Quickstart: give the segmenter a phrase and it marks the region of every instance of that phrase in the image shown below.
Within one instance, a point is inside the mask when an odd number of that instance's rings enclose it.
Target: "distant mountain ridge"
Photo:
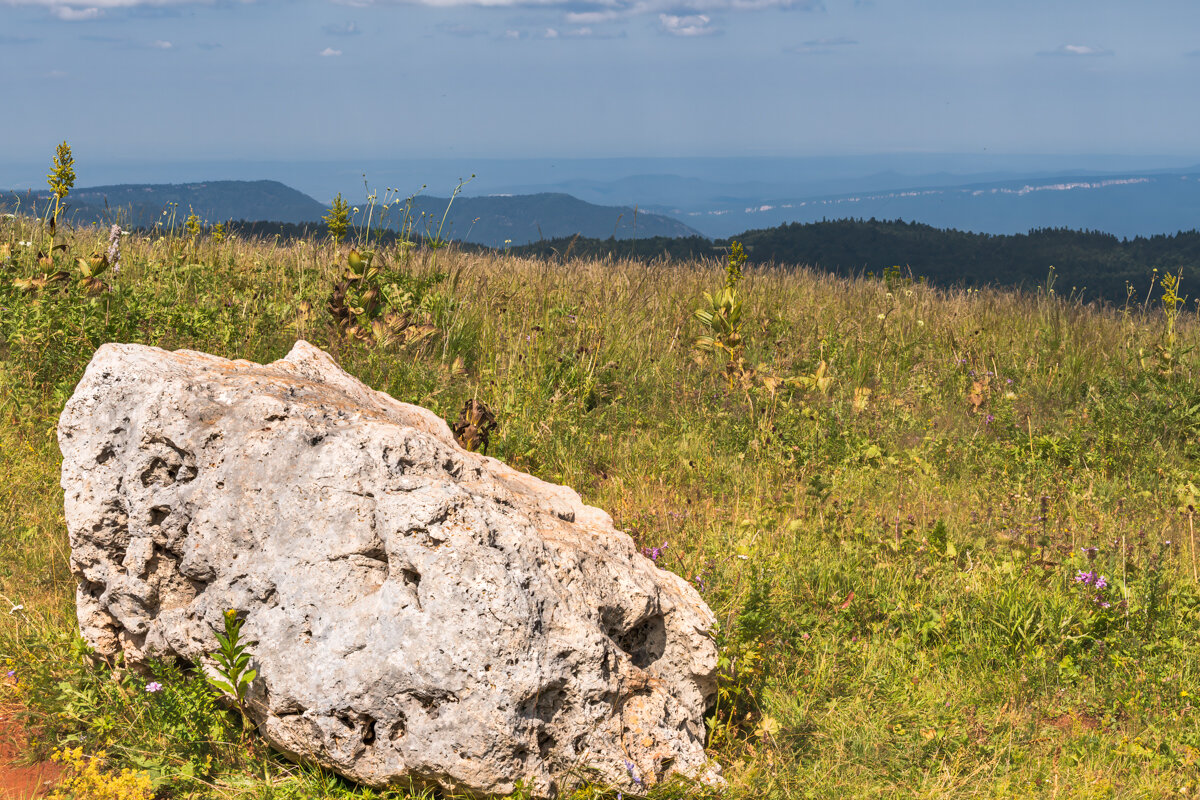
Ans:
[[[600,206],[565,194],[544,192],[530,195],[506,195],[448,198],[418,196],[412,199],[412,216],[418,231],[434,233],[441,227],[442,238],[496,247],[525,244],[549,238],[579,235],[595,238],[685,237],[699,235],[696,230],[671,217],[641,211],[633,207]],[[319,225],[329,209],[326,205],[277,181],[213,181],[178,184],[128,184],[74,189],[67,197],[66,219],[77,224],[120,222],[129,228],[151,228],[158,224],[180,226],[191,212],[205,222],[254,221]],[[0,207],[36,212],[53,199],[48,190],[26,190],[0,193]],[[400,223],[397,206],[392,208],[385,221],[394,229]],[[359,202],[355,221],[365,225],[368,204]],[[377,223],[383,209],[375,207],[373,220]]]
[[[916,185],[819,196],[731,198],[699,207],[652,205],[653,211],[675,215],[710,236],[728,236],[743,230],[765,228],[795,222],[805,223],[839,219],[902,219],[936,227],[991,234],[1016,234],[1044,228],[1064,228],[1100,231],[1122,237],[1150,236],[1195,228],[1200,224],[1200,168],[1176,171],[1111,174],[1077,174],[946,185]]]
[[[540,193],[528,195],[461,196],[454,199],[417,196],[413,201],[413,213],[419,219],[418,228],[423,231],[429,226],[435,233],[449,203],[442,238],[496,247],[517,246],[548,239],[575,236],[600,239],[626,239],[656,237],[675,238],[701,235],[697,230],[669,216],[646,212],[630,207],[595,205],[563,193]]]
[[[128,184],[79,188],[71,191],[66,200],[67,206],[66,218],[78,224],[100,223],[120,220],[129,227],[149,228],[160,222],[165,224],[173,210],[177,226],[192,212],[203,220],[210,222],[246,219],[260,219],[268,212],[275,221],[297,223],[320,220],[327,207],[308,196],[277,181],[260,180],[256,181],[212,181],[177,184]],[[33,191],[7,191],[0,195],[0,203],[14,207],[18,202],[24,211],[35,203],[40,209],[53,197],[48,190]]]

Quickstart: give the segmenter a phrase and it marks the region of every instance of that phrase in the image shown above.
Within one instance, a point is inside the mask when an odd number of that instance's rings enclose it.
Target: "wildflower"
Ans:
[[[1083,583],[1086,585],[1090,585],[1096,580],[1096,574],[1092,572],[1077,571],[1077,574],[1073,580],[1078,583]]]
[[[642,549],[642,554],[652,560],[653,562],[657,562],[661,557],[663,552],[668,546],[665,541],[662,545],[655,547],[647,547]]]
[[[1108,584],[1104,576],[1100,576],[1096,578],[1094,583],[1094,587],[1098,589],[1102,589],[1108,586]]]
[[[985,418],[985,424],[989,425],[993,423],[995,418],[993,414],[988,413]]]
[[[624,763],[627,770],[633,782],[640,786],[644,783],[641,778],[637,773],[635,765],[627,759]]]
[[[163,687],[160,683],[156,681],[152,681],[146,685],[146,689],[145,689],[147,693],[156,693],[162,691]]]

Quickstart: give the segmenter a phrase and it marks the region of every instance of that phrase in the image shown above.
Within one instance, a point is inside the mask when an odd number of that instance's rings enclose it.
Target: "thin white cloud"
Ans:
[[[1038,55],[1047,56],[1087,57],[1106,56],[1112,56],[1114,52],[1105,48],[1086,45],[1070,44],[1065,44],[1051,50],[1038,52]]]
[[[469,38],[484,35],[486,31],[477,27],[465,24],[439,24],[436,29],[442,33],[461,38]]]
[[[692,37],[710,35],[716,33],[717,29],[712,26],[710,17],[704,14],[694,15],[681,15],[659,14],[660,31],[670,35],[684,37]]]
[[[72,22],[94,20],[103,16],[110,11],[138,7],[149,7],[162,8],[186,5],[209,5],[222,0],[0,0],[0,6],[31,6],[44,8],[53,16],[61,20]],[[243,2],[251,2],[254,0],[243,0]]]
[[[546,28],[542,36],[547,39],[555,39],[559,37],[559,32],[554,28]]]
[[[826,37],[805,41],[800,45],[784,48],[789,52],[807,55],[825,55],[835,52],[837,48],[841,48],[858,45],[858,41],[847,37]]]
[[[84,21],[96,19],[102,14],[101,10],[97,7],[76,8],[68,6],[56,5],[50,7],[51,13],[60,20],[69,21]]]
[[[155,40],[151,46],[156,49],[168,50],[173,48],[173,44],[169,41],[161,40]]]
[[[588,25],[600,24],[613,21],[620,18],[621,14],[614,10],[606,10],[602,11],[574,12],[568,12],[565,16],[566,21],[571,24]]]
[[[327,47],[318,54],[319,56],[324,57],[338,57],[343,55],[342,51],[329,47]]]
[[[359,35],[361,31],[355,22],[347,22],[342,24],[331,23],[322,26],[321,31],[328,35],[341,36],[350,36]]]
[[[824,8],[822,0],[604,0],[582,3],[577,0],[335,0],[344,4],[362,5],[385,4],[415,4],[433,7],[455,7],[466,6],[511,8],[558,8],[564,12],[567,23],[588,25],[645,14],[661,14],[685,16],[727,11],[747,11],[773,9],[818,10]],[[588,10],[580,10],[581,5]]]
[[[805,46],[816,47],[843,46],[854,45],[858,44],[858,40],[842,36],[844,37],[821,38],[810,40],[803,43]]]

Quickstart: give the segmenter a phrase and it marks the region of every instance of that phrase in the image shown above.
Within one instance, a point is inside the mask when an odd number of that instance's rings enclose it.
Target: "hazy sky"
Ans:
[[[48,160],[57,141],[69,140],[78,159],[211,159],[592,156],[808,155],[898,152],[1200,155],[1200,1],[1176,0],[525,0],[0,0],[0,150],[7,158]]]

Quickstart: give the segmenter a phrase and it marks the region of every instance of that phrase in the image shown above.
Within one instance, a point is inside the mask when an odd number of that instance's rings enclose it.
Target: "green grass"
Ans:
[[[1200,328],[1194,315],[1180,315],[1172,344],[1159,300],[1117,310],[1081,305],[1052,294],[938,290],[898,278],[846,280],[802,270],[754,269],[741,280],[746,374],[732,387],[718,358],[696,352],[694,309],[725,281],[723,263],[533,260],[441,250],[387,250],[376,255],[413,314],[437,332],[408,344],[363,342],[337,331],[324,307],[346,260],[327,243],[126,237],[122,271],[92,297],[73,284],[27,295],[11,283],[34,274],[38,223],[17,217],[0,224],[0,361],[0,598],[24,609],[0,608],[0,652],[20,680],[10,692],[23,702],[45,752],[60,745],[107,751],[111,766],[148,769],[163,796],[232,798],[379,797],[321,772],[289,765],[241,734],[198,677],[171,667],[148,679],[92,663],[77,640],[54,425],[94,349],[106,341],[136,342],[261,361],[282,357],[299,335],[332,352],[344,368],[374,387],[452,419],[469,396],[487,403],[501,422],[488,452],[522,469],[577,489],[645,547],[667,544],[660,564],[694,581],[719,617],[724,676],[710,743],[736,797],[1158,797],[1199,792],[1200,599],[1190,506],[1200,505]],[[105,249],[106,231],[66,231],[61,259]],[[825,392],[808,386],[823,360],[833,381]],[[1080,571],[1105,576],[1103,590],[1077,581]],[[143,689],[155,677],[167,688],[153,695]],[[651,790],[652,796],[676,796],[678,786]]]

